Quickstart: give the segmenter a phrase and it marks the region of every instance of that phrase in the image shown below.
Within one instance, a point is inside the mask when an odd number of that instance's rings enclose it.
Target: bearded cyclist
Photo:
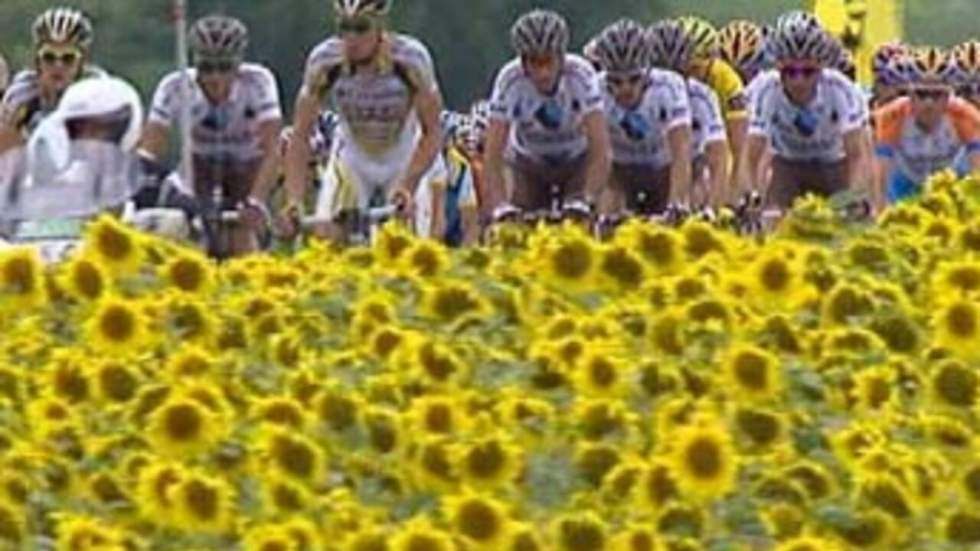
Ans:
[[[220,192],[222,204],[212,206],[224,210],[240,210],[244,222],[230,227],[229,255],[238,255],[256,251],[258,246],[256,233],[266,216],[265,200],[276,180],[279,160],[277,145],[282,126],[282,117],[277,81],[271,71],[260,65],[243,61],[248,42],[248,30],[241,21],[225,15],[209,15],[195,22],[191,30],[191,50],[194,66],[185,76],[179,71],[171,73],[160,82],[155,94],[141,142],[141,155],[160,163],[166,154],[170,134],[181,113],[182,87],[190,79],[189,95],[193,137],[193,189],[184,189],[207,202],[216,191]]]
[[[498,215],[508,210],[538,211],[549,208],[553,202],[555,185],[565,208],[572,210],[586,210],[598,200],[609,177],[611,148],[597,76],[590,64],[580,56],[567,53],[569,30],[564,17],[552,11],[535,10],[520,17],[511,28],[511,42],[518,56],[502,68],[496,80],[490,102],[491,116],[486,138],[485,161],[486,192]]]
[[[967,101],[954,96],[951,78],[955,71],[955,63],[945,52],[937,48],[926,48],[912,52],[909,66],[911,84],[908,97],[895,100],[876,112],[878,184],[891,204],[918,195],[925,180],[935,172],[954,167],[958,158],[965,157],[968,169],[975,171],[980,169],[980,112]]]
[[[768,149],[772,152],[772,168],[768,183],[763,183],[767,204],[784,209],[790,208],[796,199],[808,193],[828,196],[847,190],[851,184],[860,184],[869,163],[865,147],[867,110],[860,91],[842,74],[826,67],[830,43],[826,32],[812,15],[795,11],[780,18],[773,36],[772,47],[778,69],[758,77],[753,87],[749,136],[739,181],[743,190],[756,189],[752,182],[760,173],[760,165]]]
[[[725,124],[718,97],[709,86],[694,78],[685,78],[685,82],[691,113],[692,140],[690,157],[692,161],[692,187],[700,202],[707,202],[719,205],[731,199],[728,186],[729,168],[729,151]],[[694,45],[682,26],[676,20],[664,20],[649,28],[652,61],[655,66],[679,72],[689,65]]]
[[[299,135],[307,135],[315,122],[323,101],[329,97],[340,116],[340,127],[316,210],[316,218],[329,221],[315,228],[319,236],[343,242],[348,236],[342,220],[344,213],[363,210],[379,202],[395,202],[405,209],[404,216],[411,218],[417,192],[432,180],[445,177],[439,154],[442,142],[439,116],[442,110],[442,99],[432,59],[426,47],[417,39],[387,30],[391,0],[333,0],[340,35],[329,38],[314,48],[307,61],[305,77],[296,102],[294,127]],[[308,143],[295,139],[290,145],[286,160],[286,185],[290,198],[285,211],[285,226],[300,209],[305,181],[304,173],[309,153]]]
[[[596,55],[603,72],[600,76],[604,97],[604,105],[612,147],[612,179],[608,193],[610,200],[607,210],[613,212],[629,211],[640,214],[655,214],[663,212],[669,204],[689,203],[691,191],[691,147],[692,137],[691,114],[686,85],[683,77],[669,71],[649,68],[650,42],[646,29],[636,22],[624,19],[615,23],[603,31],[596,40]]]
[[[94,34],[90,19],[82,12],[74,9],[61,7],[50,9],[39,15],[32,25],[34,69],[23,71],[14,76],[0,103],[0,153],[23,144],[42,119],[55,110],[62,94],[73,83],[82,78],[96,76],[104,76],[104,72],[94,66],[88,65],[89,53]]]

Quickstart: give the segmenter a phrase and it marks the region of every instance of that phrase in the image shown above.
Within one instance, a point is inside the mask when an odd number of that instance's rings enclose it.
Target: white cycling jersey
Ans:
[[[352,145],[371,157],[385,158],[390,150],[408,145],[414,147],[420,132],[414,106],[414,94],[420,90],[440,92],[431,55],[425,46],[416,39],[405,34],[385,34],[385,51],[380,60],[371,67],[355,67],[346,61],[343,40],[333,36],[315,47],[308,57],[304,80],[304,89],[321,98],[328,98],[340,117],[339,133]]]
[[[818,77],[815,96],[807,106],[800,106],[792,102],[785,93],[779,72],[774,70],[758,76],[749,87],[750,111],[749,136],[766,137],[775,157],[792,161],[838,162],[845,157],[843,136],[868,125],[869,111],[857,86],[836,70],[824,69]]]
[[[43,100],[37,70],[25,70],[16,74],[7,89],[0,104],[0,120],[7,122],[22,132],[25,136],[29,135],[46,116],[54,111],[57,106],[57,102],[48,103]],[[87,65],[83,68],[81,78],[99,78],[107,76],[106,72],[97,66]]]
[[[704,156],[708,145],[712,143],[727,143],[727,133],[725,121],[717,95],[709,86],[694,78],[689,78],[687,82],[687,88],[691,110],[692,126],[692,159],[697,159]]]
[[[197,69],[188,69],[188,75],[192,83],[190,92],[193,145],[193,155],[206,160],[252,161],[264,155],[259,143],[258,128],[260,124],[272,120],[283,119],[277,81],[272,72],[259,64],[244,63],[239,68],[232,85],[229,99],[221,104],[214,104],[207,97],[197,80]],[[180,104],[182,79],[180,71],[175,71],[166,76],[160,83],[153,98],[148,120],[169,128],[178,120],[181,111]]]
[[[598,76],[590,64],[578,55],[566,54],[555,92],[550,95],[540,93],[525,72],[520,59],[515,59],[504,66],[496,80],[490,102],[490,118],[509,123],[511,127],[506,157],[511,160],[518,156],[538,162],[557,165],[584,155],[589,145],[583,127],[584,118],[591,113],[600,112],[604,106]]]
[[[667,134],[675,128],[692,125],[692,115],[684,79],[675,73],[659,69],[650,69],[648,73],[648,83],[639,104],[634,108],[628,109],[619,105],[608,88],[605,74],[600,75],[604,98],[604,107],[610,134],[613,162],[620,165],[639,165],[659,169],[671,165],[672,159],[667,142]]]

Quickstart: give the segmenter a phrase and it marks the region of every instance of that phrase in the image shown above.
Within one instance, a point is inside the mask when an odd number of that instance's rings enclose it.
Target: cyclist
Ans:
[[[19,72],[9,84],[0,104],[0,153],[23,144],[44,117],[54,111],[61,96],[70,84],[84,77],[104,76],[104,72],[88,63],[90,49],[94,34],[90,19],[82,12],[74,9],[60,7],[47,10],[36,18],[32,26],[34,68]]]
[[[248,43],[248,30],[240,20],[224,15],[209,15],[195,22],[191,30],[191,47],[194,65],[186,74],[176,71],[166,76],[157,87],[141,141],[141,155],[154,162],[162,162],[166,153],[171,130],[180,117],[183,85],[191,88],[187,94],[192,118],[193,146],[192,189],[183,189],[205,203],[219,193],[222,203],[211,207],[223,210],[239,210],[243,223],[230,226],[228,254],[235,255],[251,252],[258,248],[257,232],[267,217],[265,202],[275,182],[279,166],[278,141],[282,126],[282,115],[277,82],[272,72],[261,65],[245,62],[244,58]]]
[[[693,78],[686,78],[685,82],[690,106],[692,133],[692,151],[690,156],[693,160],[692,187],[700,202],[707,200],[717,205],[730,199],[728,182],[729,152],[725,124],[717,96],[714,91],[705,84]],[[652,26],[649,30],[653,65],[676,72],[688,66],[693,46],[688,36],[676,20],[664,20]]]
[[[903,95],[907,84],[905,70],[906,66],[905,59],[909,49],[901,43],[891,42],[882,45],[877,48],[872,59],[872,66],[873,80],[871,105],[872,109],[876,109]]]
[[[475,185],[476,178],[471,156],[479,146],[473,142],[480,140],[472,115],[459,113],[448,136],[442,155],[446,166],[447,181],[443,189],[434,187],[433,215],[433,237],[440,239],[450,246],[472,245],[476,243],[479,237],[479,208]]]
[[[567,53],[569,31],[565,19],[553,11],[535,10],[521,16],[511,28],[511,40],[518,57],[505,65],[497,77],[491,98],[491,113],[485,148],[485,183],[489,201],[498,216],[512,209],[534,211],[549,208],[555,198],[555,185],[567,211],[585,211],[598,199],[609,176],[611,151],[597,75],[588,62],[579,56]]]
[[[980,169],[980,112],[967,101],[955,96],[949,80],[955,71],[955,63],[947,53],[937,48],[923,48],[912,53],[909,68],[912,81],[909,97],[894,100],[876,112],[877,146],[876,152],[878,185],[891,204],[918,195],[923,182],[934,172],[954,167],[958,157],[965,156],[970,170]]]
[[[778,70],[761,75],[753,85],[750,129],[739,181],[744,192],[753,189],[752,181],[761,175],[760,164],[771,149],[771,172],[763,183],[767,204],[788,209],[796,198],[808,193],[828,196],[848,189],[849,185],[859,183],[868,165],[866,142],[867,109],[855,85],[839,72],[826,68],[830,42],[826,32],[812,15],[793,11],[778,20],[771,44]]]
[[[670,203],[690,203],[691,177],[692,119],[685,79],[671,71],[649,68],[650,42],[646,29],[635,21],[624,19],[611,25],[598,36],[595,47],[596,56],[603,71],[600,76],[604,97],[604,106],[612,148],[612,178],[607,192],[608,204],[604,210],[611,212],[627,211],[640,214],[662,213]]]
[[[952,55],[960,80],[957,84],[957,95],[970,102],[975,106],[980,107],[980,41],[972,40],[954,47]]]
[[[0,98],[2,98],[5,92],[8,85],[9,81],[10,74],[8,65],[5,57],[0,53]]]
[[[766,38],[764,28],[751,21],[745,20],[733,20],[720,30],[718,34],[721,59],[737,71],[743,83],[749,84],[758,74],[767,69],[769,65],[765,47]]]
[[[404,206],[406,215],[411,217],[417,192],[431,181],[445,177],[439,153],[442,142],[439,117],[443,105],[432,59],[426,47],[413,37],[388,31],[388,16],[392,0],[333,0],[340,35],[329,38],[315,47],[308,57],[304,81],[297,98],[294,125],[298,133],[308,134],[315,122],[323,101],[329,97],[339,114],[340,124],[316,210],[316,217],[327,221],[316,228],[317,235],[339,241],[347,240],[347,232],[340,214],[365,209],[373,204],[392,201]],[[285,210],[286,228],[291,230],[289,222],[301,208],[309,148],[304,140],[294,140],[290,145],[286,160],[286,187],[290,197]]]
[[[738,173],[738,165],[747,134],[748,114],[744,84],[738,72],[721,57],[718,32],[712,24],[702,18],[690,16],[680,18],[680,23],[693,44],[692,57],[686,71],[687,75],[706,83],[717,95],[724,115],[733,162],[728,179],[732,183]]]

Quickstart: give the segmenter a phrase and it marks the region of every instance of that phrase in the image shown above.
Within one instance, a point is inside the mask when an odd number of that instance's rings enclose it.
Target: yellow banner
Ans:
[[[871,64],[874,51],[880,44],[902,39],[904,27],[904,0],[811,0],[811,6],[813,11],[830,32],[841,39],[854,55],[860,81],[865,84],[870,84],[872,80]]]

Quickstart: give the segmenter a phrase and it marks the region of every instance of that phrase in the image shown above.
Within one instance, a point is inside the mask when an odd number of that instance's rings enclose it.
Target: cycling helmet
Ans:
[[[885,67],[890,64],[892,60],[907,54],[908,50],[907,46],[899,42],[887,42],[877,47],[872,56],[872,72],[876,75],[881,71],[885,70]]]
[[[489,126],[490,114],[490,103],[486,100],[479,100],[472,105],[470,112],[470,116],[473,124],[484,129]]]
[[[9,71],[9,67],[5,59],[1,53],[0,56],[0,96],[7,87],[9,83],[9,79],[10,75]]]
[[[450,110],[443,110],[440,114],[440,125],[443,135],[446,140],[452,140],[459,128],[464,122],[467,115]]]
[[[724,60],[744,74],[757,72],[765,63],[765,39],[762,28],[750,21],[744,20],[737,20],[731,22],[720,30],[719,35],[720,55]]]
[[[389,12],[392,4],[392,0],[334,0],[334,9],[335,13],[338,18],[347,19],[365,16],[375,16],[373,17],[386,16]]]
[[[511,30],[511,40],[513,48],[522,56],[545,55],[562,55],[567,51],[569,40],[569,31],[567,23],[563,16],[553,11],[537,9],[521,16],[514,24]]]
[[[85,51],[89,49],[94,37],[94,33],[91,21],[83,12],[72,8],[58,7],[46,11],[36,18],[32,26],[32,34],[35,47],[48,43],[71,44]]]
[[[960,44],[953,49],[951,54],[958,70],[966,80],[973,81],[980,80],[980,41],[974,40]]]
[[[717,29],[709,22],[705,19],[693,16],[687,16],[679,19],[678,21],[692,43],[692,56],[695,58],[709,58],[717,56],[719,52],[719,37]]]
[[[111,141],[119,145],[123,151],[134,151],[139,141],[143,118],[143,109],[139,94],[132,85],[122,79],[108,77],[84,79],[70,86],[63,95],[56,110],[52,116],[54,120],[65,125],[70,138],[73,123],[82,120],[97,121],[115,129]]]
[[[830,42],[827,37],[827,33],[815,16],[809,13],[797,11],[783,15],[777,21],[770,46],[773,57],[777,62],[796,60],[804,60],[826,64]]]
[[[856,65],[854,61],[853,55],[838,38],[826,32],[827,46],[826,58],[824,62],[827,67],[837,70],[852,80],[856,79]]]
[[[665,20],[655,24],[648,29],[651,54],[651,62],[656,66],[680,72],[687,69],[693,54],[693,44],[685,30],[678,21]]]
[[[190,33],[190,42],[191,48],[197,58],[224,59],[243,59],[248,43],[248,30],[242,22],[232,17],[221,15],[211,15],[203,18],[194,23]]]
[[[637,22],[627,19],[621,19],[605,29],[596,40],[596,54],[603,70],[611,72],[636,72],[648,67],[650,57],[649,40],[645,29]]]
[[[912,83],[939,83],[952,84],[957,74],[956,66],[949,53],[938,47],[924,47],[913,50],[909,57],[909,70]]]

